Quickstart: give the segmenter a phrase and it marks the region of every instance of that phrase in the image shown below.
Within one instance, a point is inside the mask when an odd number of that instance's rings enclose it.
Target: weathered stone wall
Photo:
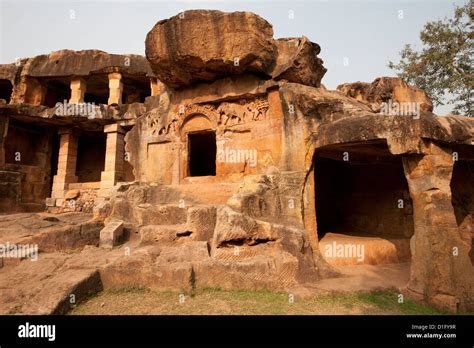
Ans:
[[[19,190],[16,191],[18,195],[17,199],[20,205],[17,209],[32,211],[42,210],[44,206],[44,199],[50,195],[51,189],[51,170],[52,140],[53,134],[51,129],[24,125],[14,125],[10,122],[5,140],[5,159],[4,170],[12,172],[11,176],[6,174],[10,179],[14,173],[19,173],[21,183]],[[14,193],[10,192],[9,197]]]
[[[4,170],[0,170],[0,211],[3,213],[14,212],[20,210],[21,188],[21,173]]]
[[[390,101],[393,103],[419,103],[419,111],[428,112],[433,112],[433,104],[427,93],[420,89],[410,86],[401,79],[396,77],[381,77],[376,79],[371,83],[360,82],[343,84],[338,86],[337,89],[348,96],[369,104],[375,112],[379,112],[382,107],[382,103],[387,103]]]
[[[453,168],[453,151],[430,142],[425,142],[425,155],[404,157],[403,162],[413,204],[414,212],[415,239],[408,290],[421,297],[429,303],[454,311],[459,310],[474,310],[474,267],[469,257],[470,247],[462,237],[456,220],[456,216],[452,203],[452,195],[450,186]]]
[[[169,106],[161,106],[149,112],[137,121],[137,125],[126,135],[126,149],[130,156],[130,162],[134,168],[135,177],[141,181],[165,184],[181,184],[189,175],[189,134],[202,131],[215,131],[217,149],[215,182],[240,181],[244,175],[262,173],[272,166],[279,166],[282,148],[281,104],[277,91],[273,90],[265,93],[238,96],[223,100],[212,98],[206,103],[196,103],[200,98],[187,99],[185,94],[177,95]]]

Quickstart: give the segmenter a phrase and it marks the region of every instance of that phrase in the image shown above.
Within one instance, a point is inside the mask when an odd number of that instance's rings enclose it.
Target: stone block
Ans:
[[[106,248],[112,248],[120,244],[123,238],[124,226],[123,221],[110,221],[100,232],[100,246]]]
[[[49,207],[54,207],[56,203],[56,198],[46,198],[45,201],[46,206]]]

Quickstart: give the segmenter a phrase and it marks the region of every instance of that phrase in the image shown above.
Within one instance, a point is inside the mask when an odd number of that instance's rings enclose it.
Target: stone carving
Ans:
[[[246,111],[245,105],[238,104],[234,103],[224,102],[219,105],[217,110],[219,114],[219,123],[224,125],[228,125],[230,126],[241,123],[244,120]]]
[[[238,103],[224,102],[220,104],[217,110],[219,114],[219,124],[231,126],[249,121],[257,121],[265,117],[269,107],[268,101],[264,98],[257,98],[250,101],[243,99],[241,99]]]
[[[257,98],[249,103],[247,106],[247,109],[251,115],[251,119],[252,121],[256,121],[260,120],[260,116],[265,117],[267,112],[269,108],[269,104],[267,99],[263,98]]]
[[[196,114],[201,114],[207,116],[211,121],[217,125],[228,126],[233,126],[248,122],[261,120],[265,118],[269,108],[268,100],[264,97],[260,97],[252,99],[241,99],[237,101],[226,101],[217,105],[213,104],[197,104],[187,105],[179,107],[177,112],[170,114],[170,119],[166,124],[160,114],[150,113],[147,115],[146,124],[152,136],[159,135],[166,135],[176,132],[178,125],[182,126],[183,122],[190,116]]]

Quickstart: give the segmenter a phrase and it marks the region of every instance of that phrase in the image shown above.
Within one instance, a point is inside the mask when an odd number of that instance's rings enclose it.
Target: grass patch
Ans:
[[[289,293],[266,290],[224,290],[216,288],[193,289],[187,293],[180,291],[163,291],[133,286],[119,289],[107,290],[78,305],[70,314],[120,314],[145,315],[149,314],[166,315],[287,315],[370,314],[448,314],[406,299],[403,303],[398,303],[398,293],[394,290],[375,291],[368,293],[336,294],[325,294],[315,295],[309,298],[291,297]]]
[[[359,294],[359,296],[364,302],[370,303],[382,309],[397,309],[401,312],[398,314],[421,315],[426,315],[449,314],[448,312],[443,311],[429,307],[423,305],[419,303],[409,299],[403,299],[403,303],[399,303],[399,294],[394,291],[396,290],[392,290],[388,291],[375,291],[368,293]]]

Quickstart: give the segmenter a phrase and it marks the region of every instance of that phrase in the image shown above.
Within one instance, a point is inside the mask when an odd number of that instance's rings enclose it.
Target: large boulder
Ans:
[[[241,12],[225,13],[220,11],[200,10],[191,10],[158,22],[148,34],[146,40],[146,55],[157,77],[168,86],[175,88],[187,86],[197,82],[209,82],[230,75],[252,72],[269,76],[275,62],[272,25],[257,15],[247,12]]]
[[[278,52],[275,68],[272,73],[272,77],[277,80],[284,79],[293,82],[315,87],[320,87],[322,78],[327,70],[323,65],[323,61],[317,57],[321,49],[319,45],[310,41],[309,39],[304,36],[300,38],[286,38],[275,40],[275,44]]]
[[[431,100],[424,91],[416,87],[410,86],[401,79],[396,77],[379,77],[371,83],[359,82],[342,84],[337,87],[338,90],[348,96],[363,102],[369,103],[374,111],[379,112],[382,107],[382,103],[394,102],[401,103],[419,103],[421,113],[422,112],[433,112],[433,105]]]

